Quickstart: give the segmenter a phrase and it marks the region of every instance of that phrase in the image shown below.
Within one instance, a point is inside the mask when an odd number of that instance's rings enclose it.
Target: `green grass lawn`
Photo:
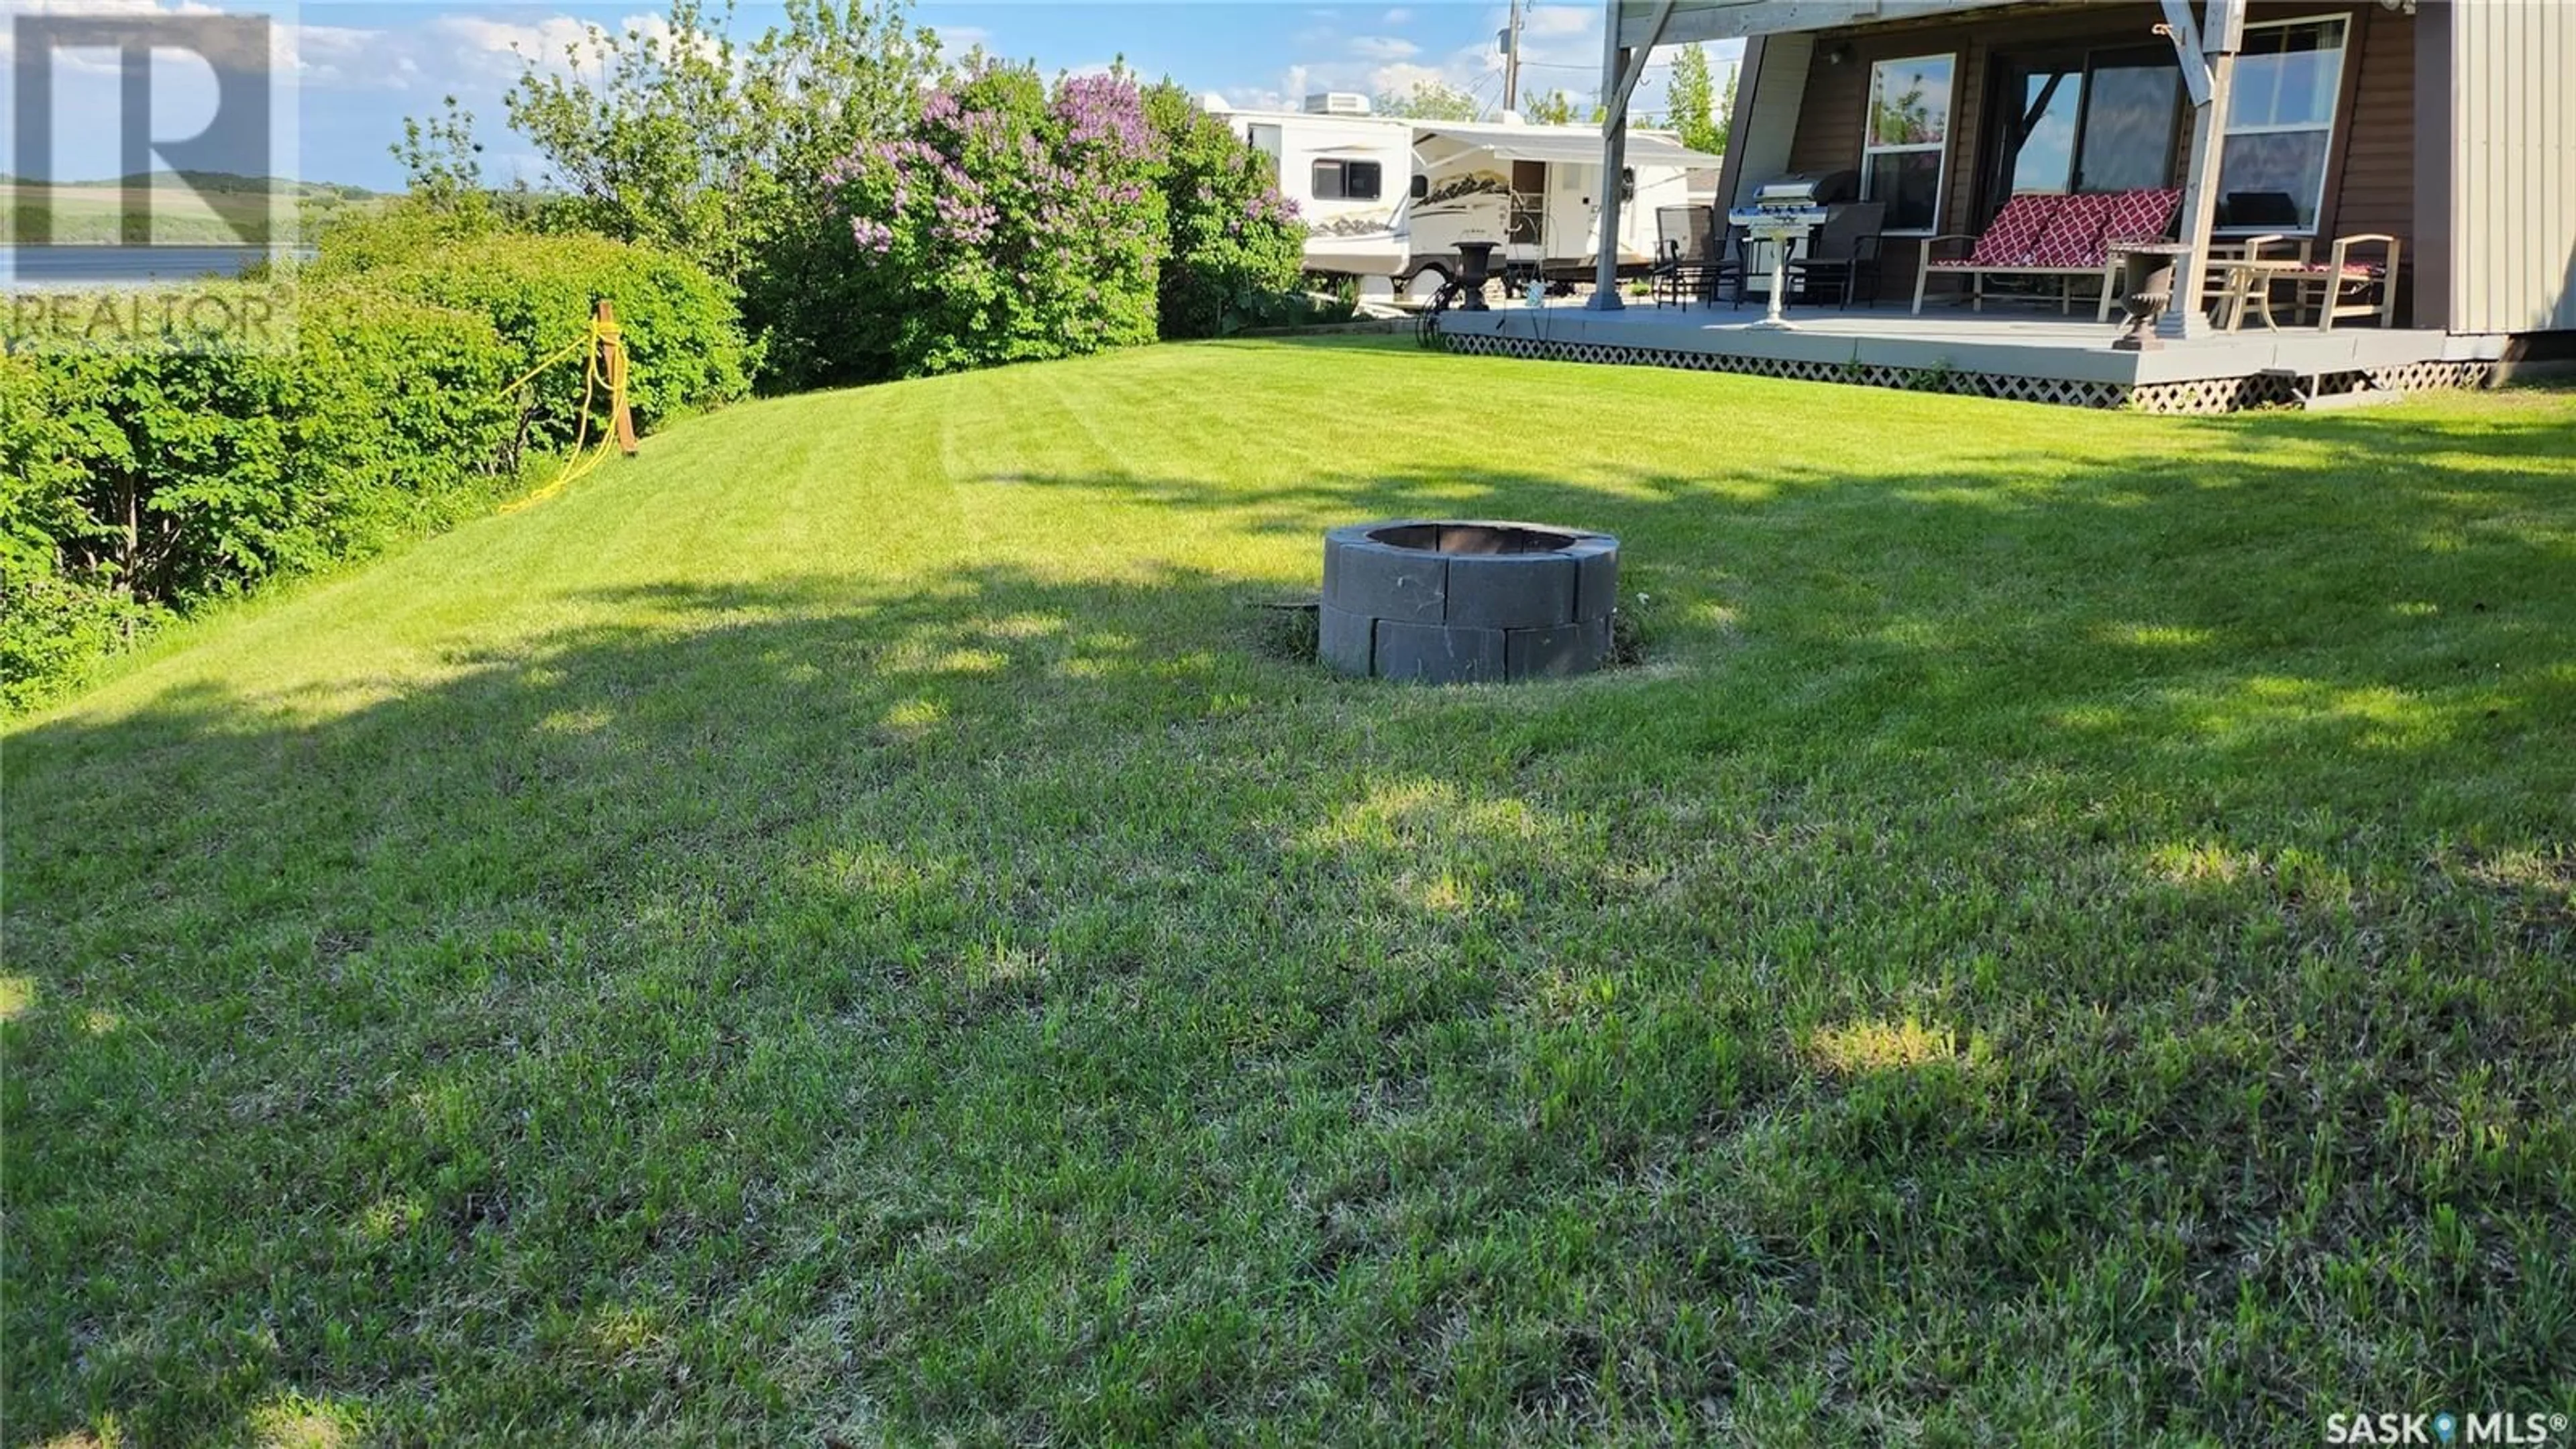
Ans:
[[[2173,420],[1693,374],[1437,357],[1402,347],[1235,344],[1171,348],[751,405],[678,427],[558,498],[198,628],[6,742],[6,1421],[13,1443],[84,1431],[110,1441],[967,1442],[1722,1440],[1761,1443],[2321,1442],[2330,1412],[2576,1410],[2576,394],[2426,398],[2369,414]],[[1334,679],[1285,655],[1263,601],[1312,592],[1328,524],[1427,511],[1534,518],[1619,532],[1646,662],[1588,680],[1445,691]]]

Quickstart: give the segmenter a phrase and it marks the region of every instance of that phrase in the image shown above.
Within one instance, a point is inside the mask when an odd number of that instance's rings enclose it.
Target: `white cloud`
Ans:
[[[1414,42],[1397,36],[1353,36],[1345,43],[1349,53],[1360,59],[1387,62],[1410,60],[1419,54],[1421,48]]]
[[[664,16],[635,14],[607,26],[563,13],[528,23],[471,15],[443,15],[430,22],[429,33],[445,41],[466,70],[513,80],[533,63],[540,69],[557,71],[596,70],[604,60],[607,42],[636,34],[668,42],[674,33]],[[702,35],[697,44],[702,53],[713,53],[718,42]]]
[[[1427,84],[1458,85],[1457,81],[1448,69],[1407,62],[1397,62],[1379,66],[1369,71],[1367,89],[1374,95],[1408,95],[1419,86]]]
[[[418,64],[408,55],[392,54],[384,31],[308,24],[295,26],[287,41],[292,47],[294,71],[300,85],[331,87],[366,84],[402,88],[408,75],[417,74]]]
[[[943,55],[952,58],[961,57],[979,47],[989,50],[993,48],[993,38],[989,29],[980,26],[939,24],[931,27],[937,37]]]
[[[1425,10],[1406,8],[1381,13],[1378,33],[1349,37],[1314,27],[1291,38],[1300,62],[1288,68],[1275,92],[1239,82],[1227,85],[1227,93],[1248,107],[1295,106],[1305,94],[1326,90],[1405,94],[1422,82],[1434,82],[1466,92],[1490,107],[1499,101],[1502,61],[1494,37],[1508,22],[1508,9],[1498,3]],[[1602,9],[1580,2],[1531,5],[1523,14],[1520,85],[1524,98],[1565,90],[1581,112],[1588,111],[1599,93],[1602,46]],[[1667,46],[1654,51],[1631,104],[1639,115],[1661,115],[1665,83],[1676,48]],[[1719,83],[1741,53],[1740,41],[1707,46]],[[1410,22],[1407,37],[1385,33]]]
[[[583,50],[596,59],[602,34],[596,25],[561,14],[531,23],[522,23],[472,15],[446,15],[435,18],[427,28],[431,36],[446,43],[446,48],[471,71],[515,78],[531,60],[548,66],[562,65],[569,51]]]
[[[1589,34],[1598,42],[1603,11],[1599,7],[1567,5],[1539,5],[1524,11],[1523,26],[1525,37],[1544,38]]]

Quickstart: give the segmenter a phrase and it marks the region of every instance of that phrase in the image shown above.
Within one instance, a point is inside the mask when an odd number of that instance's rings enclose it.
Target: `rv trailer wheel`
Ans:
[[[1403,295],[1409,298],[1419,297],[1428,298],[1453,280],[1451,273],[1444,266],[1434,263],[1419,268],[1404,279]]]

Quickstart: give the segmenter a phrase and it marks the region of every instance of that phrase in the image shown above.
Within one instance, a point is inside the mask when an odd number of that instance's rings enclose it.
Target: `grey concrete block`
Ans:
[[[1365,676],[1372,672],[1375,620],[1368,616],[1325,605],[1319,610],[1318,657],[1325,666],[1343,674]]]
[[[1607,619],[1615,607],[1617,595],[1618,555],[1616,540],[1604,537],[1586,538],[1568,551],[1572,558],[1576,574],[1572,618],[1584,620]]]
[[[1448,563],[1446,622],[1452,625],[1488,628],[1518,628],[1546,626],[1569,622],[1576,616],[1576,562],[1557,553],[1452,556]]]
[[[1444,617],[1448,560],[1437,553],[1416,549],[1402,549],[1358,539],[1343,539],[1339,530],[1327,538],[1322,597],[1328,604],[1351,612],[1384,618],[1436,622]]]
[[[1377,622],[1375,642],[1375,672],[1382,677],[1436,683],[1499,681],[1506,676],[1506,634],[1498,629],[1419,624],[1383,619]]]
[[[1611,633],[1610,618],[1605,617],[1548,627],[1507,631],[1506,639],[1506,676],[1512,679],[1574,675],[1598,670],[1608,655]]]

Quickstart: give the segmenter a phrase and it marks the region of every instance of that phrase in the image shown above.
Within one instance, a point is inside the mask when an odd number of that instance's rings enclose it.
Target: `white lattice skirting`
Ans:
[[[1831,363],[1512,336],[1442,333],[1446,348],[1464,354],[1711,371],[2096,408],[2131,408],[2156,414],[2213,414],[2296,402],[2293,379],[2269,375],[2146,384],[2072,380],[1947,369],[1913,369],[1856,362]],[[2350,392],[2369,386],[2407,391],[2484,387],[2492,380],[2492,363],[2427,361],[2356,372],[2328,374],[2318,380],[2320,395]]]

